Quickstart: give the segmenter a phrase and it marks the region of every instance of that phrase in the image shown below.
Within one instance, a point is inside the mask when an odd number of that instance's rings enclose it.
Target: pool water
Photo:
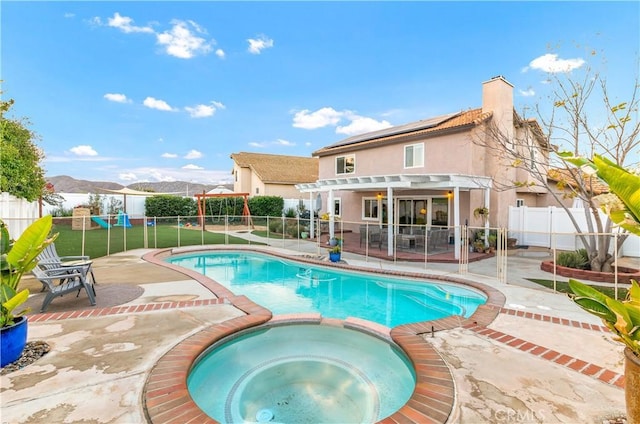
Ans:
[[[390,327],[415,322],[434,320],[453,315],[468,317],[474,313],[478,306],[486,302],[486,296],[478,291],[454,284],[393,278],[371,273],[361,273],[281,259],[270,255],[250,252],[217,251],[174,256],[166,261],[199,272],[223,285],[237,295],[245,295],[253,301],[271,310],[273,314],[304,313],[319,313],[324,317],[342,319],[353,317],[369,320]]]
[[[354,330],[324,325],[296,324],[270,327],[249,331],[213,347],[197,361],[188,376],[187,385],[194,402],[210,417],[224,423],[251,422],[308,423],[371,423],[391,415],[406,403],[415,388],[415,376],[407,358],[393,345],[376,337]]]

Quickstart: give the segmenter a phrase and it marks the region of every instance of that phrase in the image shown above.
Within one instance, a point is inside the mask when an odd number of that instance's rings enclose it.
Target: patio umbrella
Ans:
[[[320,193],[318,193],[316,199],[315,204],[315,208],[316,212],[319,212],[322,208],[322,198]]]

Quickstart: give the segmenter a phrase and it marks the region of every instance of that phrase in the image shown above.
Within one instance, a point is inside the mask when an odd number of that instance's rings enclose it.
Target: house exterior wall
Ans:
[[[378,146],[363,150],[320,157],[319,161],[320,167],[319,179],[326,179],[342,177],[376,176],[394,174],[448,174],[452,173],[473,174],[475,170],[482,169],[483,155],[478,161],[478,165],[474,167],[474,155],[478,155],[483,152],[477,152],[467,133],[448,134],[441,137],[419,138],[383,146]],[[424,165],[420,167],[404,168],[404,161],[405,146],[424,143]],[[336,174],[336,158],[349,155],[355,155],[355,172],[347,175]],[[471,152],[472,154],[459,155],[451,152]]]
[[[299,199],[308,200],[309,195],[305,193],[301,193],[294,185],[288,184],[265,184],[264,187],[264,195],[271,196],[279,196],[285,199]]]
[[[249,193],[253,196],[252,187],[252,176],[253,172],[248,168],[238,166],[234,161],[234,166],[233,170],[234,176],[234,192],[239,193]]]

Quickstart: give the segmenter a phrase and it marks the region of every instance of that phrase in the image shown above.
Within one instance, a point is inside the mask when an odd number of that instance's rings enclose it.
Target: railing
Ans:
[[[518,243],[518,239],[508,237],[506,228],[453,227],[418,225],[387,226],[374,222],[352,222],[339,220],[334,222],[334,236],[341,239],[343,259],[354,262],[361,261],[378,264],[382,269],[398,264],[423,270],[440,270],[461,275],[481,275],[497,279],[501,283],[519,283],[515,271],[520,271],[526,266],[532,277],[542,277],[555,282],[568,279],[558,276],[554,269],[549,272],[540,270],[542,261],[552,261],[555,265],[558,254],[563,251],[555,241],[578,236],[574,233],[551,233],[549,247],[526,246]],[[311,223],[309,219],[274,217],[214,215],[204,217],[204,227],[197,216],[159,217],[113,215],[109,216],[97,216],[54,218],[54,231],[59,233],[56,246],[60,255],[87,255],[95,258],[141,248],[148,249],[218,244],[253,244],[268,245],[322,257],[328,255],[330,221],[316,219],[313,224],[315,234],[311,234]],[[614,258],[618,258],[617,243],[620,233],[606,234],[612,243],[609,250]],[[33,219],[12,219],[26,227]],[[523,240],[535,238],[537,234],[524,234],[520,231]],[[619,260],[612,263],[617,276]],[[624,243],[637,241],[631,238]],[[599,234],[588,234],[595,237]],[[617,288],[617,277],[614,282]]]

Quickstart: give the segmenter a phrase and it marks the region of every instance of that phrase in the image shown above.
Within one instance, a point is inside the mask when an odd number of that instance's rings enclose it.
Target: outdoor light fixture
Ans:
[[[378,193],[377,194],[377,199],[379,200],[383,198],[383,196],[381,192],[380,192]]]
[[[428,211],[424,208],[423,207],[420,211],[420,214],[425,215],[427,212]]]
[[[454,194],[453,193],[450,189],[447,194],[448,197],[450,197]]]

